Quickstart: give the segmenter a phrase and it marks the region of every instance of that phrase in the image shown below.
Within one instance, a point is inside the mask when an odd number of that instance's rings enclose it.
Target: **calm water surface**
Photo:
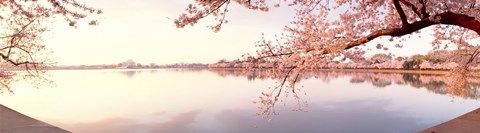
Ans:
[[[232,133],[301,132],[414,132],[444,122],[462,114],[480,107],[479,94],[474,90],[452,95],[442,88],[445,80],[437,76],[394,74],[362,73],[317,72],[309,74],[299,82],[298,99],[282,94],[280,102],[276,103],[275,110],[278,115],[267,116],[263,115],[257,115],[261,106],[258,102],[262,92],[271,92],[271,88],[279,83],[259,73],[244,74],[231,70],[160,69],[158,70],[65,70],[51,71],[52,78],[55,82],[55,86],[36,89],[20,83],[14,86],[15,95],[0,94],[0,103],[25,114],[73,132],[102,133],[143,133],[156,132],[179,133],[183,132],[214,133]]]

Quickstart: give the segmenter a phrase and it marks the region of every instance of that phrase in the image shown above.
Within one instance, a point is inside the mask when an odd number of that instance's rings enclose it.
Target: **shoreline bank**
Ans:
[[[352,72],[371,72],[390,73],[402,73],[421,74],[427,74],[444,75],[449,73],[451,71],[449,70],[410,70],[392,69],[314,69],[311,71],[333,71]],[[246,68],[211,68],[213,67],[207,69],[218,70],[243,70]],[[267,70],[271,68],[269,68],[260,68],[260,70]]]

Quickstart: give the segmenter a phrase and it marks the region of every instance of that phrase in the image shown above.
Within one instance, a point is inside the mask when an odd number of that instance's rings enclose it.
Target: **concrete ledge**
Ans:
[[[46,123],[22,114],[9,108],[5,106],[0,104],[0,133],[68,133],[70,132],[63,129],[62,129]]]
[[[419,133],[476,133],[480,132],[480,108],[479,108],[475,110],[458,117],[444,123],[435,126],[430,128],[419,131]]]

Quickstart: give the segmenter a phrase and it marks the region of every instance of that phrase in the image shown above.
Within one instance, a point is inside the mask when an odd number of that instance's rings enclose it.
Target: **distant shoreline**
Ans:
[[[206,67],[160,67],[156,68],[49,68],[45,70],[147,70],[164,69],[209,69]]]
[[[451,70],[412,70],[392,69],[352,69],[348,68],[342,69],[337,68],[333,69],[312,69],[315,71],[336,71],[357,72],[373,72],[394,73],[409,73],[428,74],[446,74]],[[161,67],[157,68],[50,68],[46,70],[131,70],[152,69],[209,69],[216,70],[214,69],[221,70],[243,70],[246,68],[239,68],[229,67],[225,68],[217,67]],[[258,68],[264,70],[271,69],[269,68]]]
[[[334,69],[313,69],[313,71],[332,71],[351,72],[372,72],[391,73],[401,73],[420,74],[427,74],[444,75],[449,73],[451,71],[449,70],[411,70],[393,69],[348,69],[350,68],[340,69],[336,68]],[[217,67],[213,68],[211,67],[207,69],[211,69],[216,70],[214,69],[222,70],[220,69],[229,70],[241,70],[245,68],[219,68]],[[268,68],[260,68],[263,69],[270,69]]]
[[[398,73],[419,74],[429,74],[440,75],[444,75],[448,74],[451,70],[413,70],[391,69],[353,69],[347,68],[343,69],[335,68],[333,69],[313,69],[313,71],[327,71],[348,72],[369,72],[390,73]],[[219,67],[160,67],[156,68],[49,68],[45,70],[146,70],[151,69],[149,70],[162,69],[199,69],[220,70],[243,70],[246,68],[225,67],[227,68]],[[480,72],[471,72],[476,76],[480,76]],[[271,68],[258,68],[265,70]],[[18,70],[12,70],[15,71],[20,71]]]
[[[318,70],[325,71],[339,71],[356,72],[373,72],[390,73],[403,73],[420,74],[428,74],[443,75],[447,74],[451,71],[449,70],[411,70],[393,69],[320,69]]]

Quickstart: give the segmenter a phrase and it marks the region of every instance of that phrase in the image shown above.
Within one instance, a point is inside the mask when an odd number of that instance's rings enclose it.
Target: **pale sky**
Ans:
[[[58,21],[54,23],[51,32],[47,34],[44,41],[53,52],[53,56],[60,65],[103,64],[116,64],[131,59],[137,62],[147,64],[151,63],[166,64],[183,62],[190,63],[200,62],[205,63],[213,63],[224,58],[230,60],[236,59],[247,53],[252,53],[259,48],[255,47],[255,42],[261,39],[261,34],[264,33],[269,36],[276,34],[280,34],[284,26],[292,20],[294,13],[292,9],[285,6],[278,8],[273,8],[267,13],[256,11],[248,10],[233,3],[229,7],[230,12],[225,16],[230,22],[223,26],[221,32],[215,33],[205,26],[214,23],[209,19],[204,19],[198,24],[193,27],[188,27],[181,29],[176,28],[173,21],[180,14],[184,11],[190,0],[138,0],[132,1],[128,0],[104,0],[100,1],[92,0],[82,0],[78,2],[84,3],[90,6],[102,9],[104,13],[100,15],[92,16],[99,20],[100,24],[96,26],[79,25],[77,29],[67,26],[68,24],[63,21]],[[417,44],[412,47],[423,53],[427,51],[427,47],[419,48]],[[411,46],[404,49],[412,48]]]

